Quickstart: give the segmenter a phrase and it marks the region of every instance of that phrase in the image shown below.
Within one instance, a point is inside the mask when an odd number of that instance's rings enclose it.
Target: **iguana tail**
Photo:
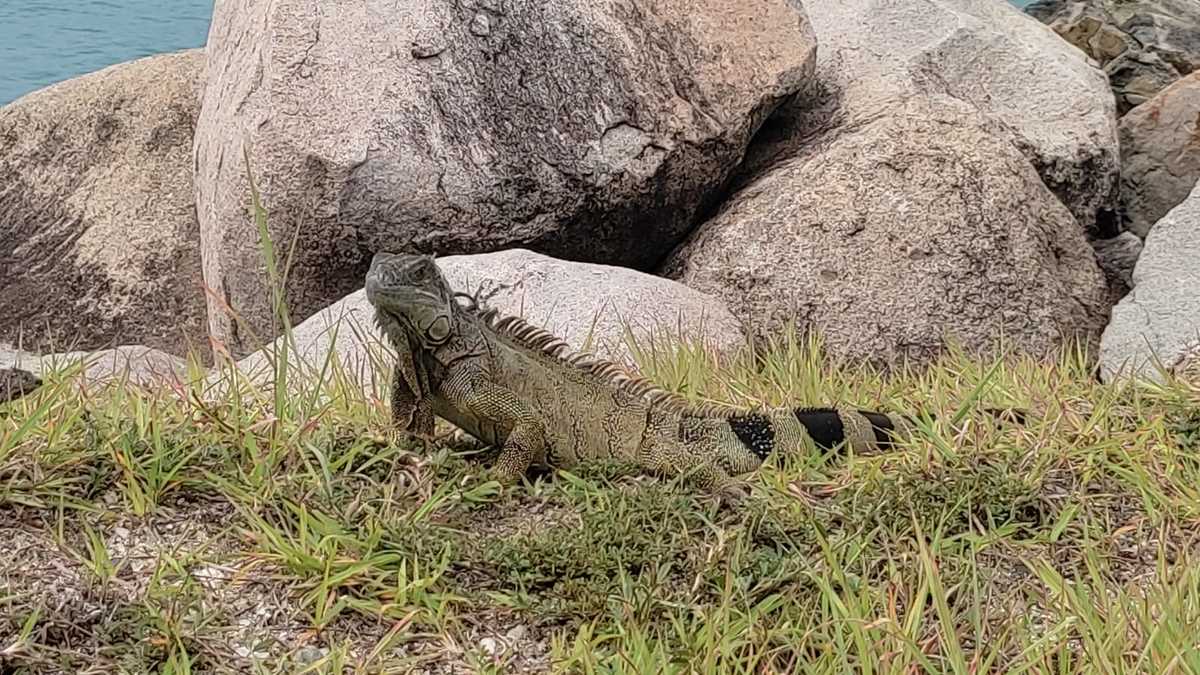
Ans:
[[[889,449],[916,427],[916,420],[913,416],[842,407],[806,408],[775,410],[765,414],[748,413],[731,415],[728,419],[729,428],[741,443],[762,459],[779,446],[790,449],[802,444],[804,438],[810,439],[818,448],[829,450],[842,446],[851,448],[857,452]],[[984,408],[985,412],[1001,419],[1007,418],[1019,424],[1024,423],[1025,412],[1015,409]]]
[[[868,453],[890,449],[915,428],[916,420],[910,416],[841,407],[805,408],[781,408],[758,411],[734,411],[715,415],[712,410],[682,415],[675,437],[692,450],[693,456],[710,458],[732,474],[743,473],[754,469],[772,453],[795,454],[802,452],[812,444],[823,451],[846,447],[857,453]],[[989,413],[1022,421],[1025,414],[1019,411],[988,409]]]

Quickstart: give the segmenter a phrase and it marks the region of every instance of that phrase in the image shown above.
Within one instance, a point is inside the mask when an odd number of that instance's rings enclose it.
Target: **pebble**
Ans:
[[[294,660],[299,664],[306,665],[315,663],[325,657],[327,653],[327,649],[310,646],[302,647],[295,655]]]

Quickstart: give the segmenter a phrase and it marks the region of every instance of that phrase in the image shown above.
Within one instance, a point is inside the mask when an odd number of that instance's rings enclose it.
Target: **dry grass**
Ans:
[[[121,382],[101,389],[78,386],[71,372],[49,376],[47,387],[0,409],[0,673],[381,673],[538,672],[607,673],[924,672],[1187,673],[1199,671],[1200,566],[1196,565],[1200,489],[1200,387],[1172,378],[1157,386],[1098,385],[1076,352],[1049,363],[1009,357],[985,362],[957,352],[922,373],[882,375],[829,362],[813,343],[773,344],[766,358],[718,362],[701,350],[677,345],[634,345],[637,360],[652,379],[691,398],[743,403],[848,404],[931,413],[916,436],[893,453],[868,458],[817,453],[773,459],[753,477],[751,500],[731,510],[682,488],[604,464],[539,476],[507,489],[482,480],[478,460],[446,447],[418,447],[392,435],[382,393],[329,358],[294,382],[278,366],[273,386],[255,387],[237,374],[148,389]],[[1029,409],[1025,425],[999,424],[977,411],[986,406]],[[277,289],[283,282],[260,208],[258,222],[268,269]],[[274,294],[280,333],[289,334],[281,293]],[[292,362],[285,340],[276,362]]]
[[[982,363],[956,353],[922,374],[885,376],[829,363],[810,344],[777,344],[766,360],[718,363],[698,349],[639,351],[638,358],[656,380],[695,399],[806,404],[838,400],[871,407],[926,411],[937,417],[900,450],[886,455],[777,457],[753,478],[753,499],[738,508],[720,507],[699,494],[607,464],[534,477],[505,490],[478,477],[487,461],[443,447],[424,449],[392,435],[381,391],[363,392],[352,377],[330,375],[307,396],[282,396],[237,380],[150,389],[121,383],[98,390],[73,386],[73,375],[51,376],[47,388],[5,407],[0,426],[0,664],[4,672],[477,672],[848,672],[1191,672],[1200,666],[1193,627],[1200,618],[1200,569],[1194,564],[1200,511],[1200,389],[1177,379],[1160,386],[1104,386],[1091,381],[1077,353],[1050,364],[1014,358]],[[997,424],[977,409],[1013,405],[1032,411],[1025,425]]]

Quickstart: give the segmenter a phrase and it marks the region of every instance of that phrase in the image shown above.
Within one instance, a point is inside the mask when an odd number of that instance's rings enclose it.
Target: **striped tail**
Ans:
[[[796,408],[792,413],[814,443],[822,449],[832,449],[844,443],[857,451],[876,449],[890,449],[905,430],[913,425],[913,419],[896,415],[873,411],[843,408]]]
[[[842,408],[797,408],[791,412],[804,428],[808,436],[819,448],[832,449],[844,443],[858,451],[874,449],[889,449],[916,426],[916,421],[913,417],[865,410]],[[1022,425],[1025,421],[1025,412],[1019,409],[983,408],[984,412],[1001,420],[1009,420]]]

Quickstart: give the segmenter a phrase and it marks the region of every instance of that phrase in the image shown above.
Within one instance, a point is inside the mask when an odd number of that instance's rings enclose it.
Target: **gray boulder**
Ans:
[[[1114,105],[1105,76],[1083,56],[1043,25],[1007,3],[994,0],[843,0],[805,4],[818,39],[817,95],[798,98],[775,115],[747,154],[747,179],[817,136],[835,128],[853,129],[888,115],[907,98],[948,96],[969,104],[1022,151],[1046,184],[1089,231],[1096,231],[1097,213],[1115,207],[1120,169]]]
[[[438,258],[437,263],[453,289],[475,296],[483,307],[498,309],[502,314],[518,316],[557,335],[578,351],[589,351],[632,367],[636,363],[627,341],[629,335],[641,349],[658,349],[680,340],[718,352],[729,352],[745,344],[739,323],[721,301],[667,279],[619,267],[564,261],[519,248],[494,253]],[[332,353],[345,372],[371,390],[390,377],[391,351],[373,324],[374,311],[361,288],[295,326],[289,350],[295,349],[288,361],[300,376],[318,373]],[[239,361],[236,366],[256,382],[267,382],[272,375],[271,359],[281,351],[281,339]]]
[[[229,0],[217,3],[207,48],[209,74],[196,136],[197,192],[207,283],[214,289],[211,333],[240,356],[253,345],[218,305],[226,301],[260,335],[270,327],[268,297],[257,245],[259,235],[247,212],[249,194],[242,149],[247,148],[270,216],[270,230],[283,251],[296,244],[288,296],[295,323],[359,287],[373,252],[383,249],[474,254],[518,245],[568,259],[650,268],[682,238],[742,157],[750,137],[779,102],[802,87],[813,70],[815,43],[803,11],[795,0],[610,1],[470,0],[459,3],[321,3],[314,0]]]
[[[154,386],[187,382],[190,376],[184,360],[169,354],[146,346],[128,345],[109,349],[90,351],[77,351],[42,355],[0,346],[0,368],[14,368],[28,371],[37,376],[43,376],[51,372],[63,372],[77,375],[75,382],[82,385],[95,385],[113,382],[127,382],[140,385]]]
[[[1050,193],[1021,153],[968,105],[951,99],[915,99],[876,120],[811,139],[799,152],[739,190],[665,265],[666,275],[724,300],[758,337],[778,336],[792,324],[801,332],[816,331],[832,356],[882,367],[928,364],[952,340],[973,351],[991,350],[1003,339],[1009,346],[1035,355],[1050,352],[1072,337],[1093,344],[1103,326],[1107,309],[1105,281],[1085,236],[1065,207]]]
[[[1144,238],[1152,226],[1186,198],[1200,177],[1200,71],[1179,80],[1122,118],[1120,124],[1120,134],[1122,158],[1121,203],[1127,229]]]
[[[198,227],[194,205],[191,150],[204,53],[193,50],[151,57],[111,67],[34,92],[0,109],[0,339],[43,352],[67,349],[95,349],[134,342],[182,355],[191,347],[207,353],[207,334]]]
[[[1200,341],[1200,186],[1195,186],[1187,198],[1151,229],[1133,275],[1134,289],[1112,311],[1112,318],[1102,337],[1100,353],[1101,377],[1107,381],[1126,376],[1159,380],[1159,367],[1169,370],[1176,367],[1192,345]]]

